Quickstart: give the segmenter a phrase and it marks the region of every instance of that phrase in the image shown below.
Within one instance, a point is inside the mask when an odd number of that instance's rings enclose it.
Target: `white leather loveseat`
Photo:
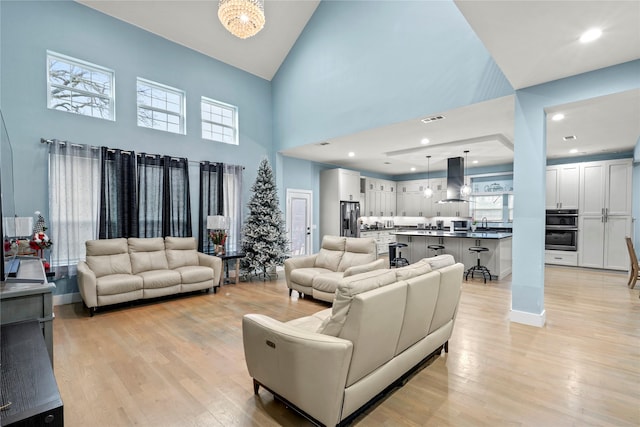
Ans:
[[[302,294],[310,295],[316,299],[332,302],[339,282],[344,277],[385,267],[385,261],[377,258],[377,246],[374,238],[353,238],[327,235],[323,237],[320,251],[312,255],[287,259],[284,263],[286,283],[289,289],[289,295],[295,290]]]
[[[243,317],[243,339],[246,363],[253,382],[256,395],[261,385],[317,424],[332,426],[351,421],[362,407],[381,393],[399,384],[427,359],[443,349],[448,352],[448,341],[452,334],[459,301],[464,265],[453,261],[451,255],[441,255],[398,269],[381,269],[344,278],[339,284],[333,307],[309,316],[284,323],[260,314],[248,314]]]
[[[197,252],[197,244],[194,237],[167,237],[165,238],[128,238],[92,240],[86,242],[86,260],[78,263],[78,285],[83,301],[93,315],[97,307],[141,299],[145,299],[212,288],[219,283],[222,266],[221,258]]]

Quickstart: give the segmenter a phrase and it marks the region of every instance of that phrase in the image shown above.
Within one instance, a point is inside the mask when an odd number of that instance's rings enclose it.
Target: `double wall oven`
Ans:
[[[552,250],[577,251],[578,225],[578,210],[570,209],[559,209],[555,210],[546,210],[545,249]]]

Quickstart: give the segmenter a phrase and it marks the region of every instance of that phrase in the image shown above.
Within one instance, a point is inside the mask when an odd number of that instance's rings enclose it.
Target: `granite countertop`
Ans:
[[[418,236],[448,237],[459,238],[489,239],[498,239],[511,238],[513,233],[507,232],[479,231],[473,232],[469,231],[465,232],[453,232],[447,231],[427,230],[418,229],[414,230],[396,230],[393,234],[397,235]]]

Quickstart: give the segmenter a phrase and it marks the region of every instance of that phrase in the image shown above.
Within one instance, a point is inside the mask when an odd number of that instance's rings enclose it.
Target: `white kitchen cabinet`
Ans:
[[[578,252],[574,251],[548,250],[545,250],[545,264],[561,265],[568,266],[578,266]]]
[[[338,171],[338,184],[340,200],[347,201],[358,201],[360,196],[360,172],[343,169],[333,169]]]
[[[363,216],[391,217],[396,215],[396,183],[392,181],[386,180],[369,178],[365,178],[366,207],[361,211]]]
[[[579,164],[564,164],[566,165],[548,166],[546,172],[546,209],[578,209],[579,204],[580,172]]]
[[[605,221],[605,216],[580,216],[579,221],[578,248],[578,265],[582,267],[601,268],[626,271],[628,267],[628,255],[625,241],[625,237],[631,234],[632,221],[630,215],[607,216]]]
[[[589,216],[614,215],[631,215],[632,169],[632,159],[627,159],[614,160],[597,162],[588,162],[580,164],[580,201],[579,214]]]
[[[628,257],[624,238],[630,235],[632,230],[631,204],[632,192],[632,159],[619,159],[596,162],[587,162],[580,165],[580,197],[579,220],[578,249],[578,266],[585,267],[624,270],[628,270]]]

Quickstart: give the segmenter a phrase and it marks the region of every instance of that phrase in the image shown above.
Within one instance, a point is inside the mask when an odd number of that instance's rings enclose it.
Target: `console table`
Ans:
[[[0,425],[8,427],[37,426],[64,426],[63,403],[61,399],[41,330],[40,323],[36,320],[5,325],[0,328],[0,340],[2,344],[0,352],[1,373],[0,400]]]
[[[20,269],[16,277],[0,284],[0,323],[4,325],[36,319],[39,323],[51,364],[53,367],[53,306],[52,295],[56,285],[47,282],[41,259],[30,257],[20,257]]]

